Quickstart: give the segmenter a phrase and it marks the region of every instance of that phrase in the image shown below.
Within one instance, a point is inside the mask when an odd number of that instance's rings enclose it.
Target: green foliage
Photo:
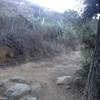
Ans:
[[[81,17],[79,16],[78,12],[71,10],[67,10],[69,11],[65,11],[63,17],[64,15],[63,22],[63,34],[62,41],[67,49],[69,46],[72,50],[76,50],[74,49],[78,48],[79,42],[79,36],[78,35],[80,34],[78,30],[78,24],[80,27],[79,22],[81,21]]]
[[[90,48],[88,49],[84,48],[83,50],[82,48],[82,60],[81,71],[80,69],[79,73],[81,76],[81,77],[86,79],[88,75],[89,71],[89,70],[91,63],[93,52]]]
[[[59,49],[58,48],[56,43],[58,40],[58,39],[61,28],[59,25],[55,25],[55,23],[51,23],[45,22],[44,26],[43,24],[42,26],[41,21],[38,20],[30,22],[28,19],[21,15],[16,16],[11,17],[5,16],[0,16],[0,48],[0,63],[12,62],[18,60],[16,61],[26,60],[37,59],[45,57],[49,57],[53,56],[61,50]],[[10,55],[10,52],[5,51],[7,50],[3,50],[1,49],[5,47],[6,47],[8,51],[10,48],[11,54],[14,56],[7,56]],[[5,52],[2,52],[3,51]]]
[[[8,59],[9,58],[12,63],[14,58],[16,60],[20,59],[24,60],[28,59],[28,60],[37,58],[35,59],[46,57],[50,57],[56,55],[56,54],[61,52],[62,50],[66,48],[70,48],[73,50],[75,50],[79,44],[78,27],[80,20],[80,18],[77,12],[69,10],[70,11],[67,11],[63,14],[52,11],[43,11],[46,9],[36,6],[36,8],[33,4],[33,7],[29,5],[26,5],[25,8],[23,7],[19,9],[19,7],[16,7],[16,9],[14,11],[12,7],[13,4],[6,1],[6,2],[2,0],[3,3],[9,3],[10,6],[2,6],[3,11],[0,10],[0,47],[2,48],[6,47],[8,51],[9,48],[10,50],[11,51],[7,53],[7,57],[5,53],[3,56],[2,54],[0,59],[4,58],[3,57]],[[4,60],[5,62],[10,60]],[[10,52],[12,56],[10,56]],[[18,12],[21,11],[20,13]],[[8,13],[11,12],[13,13]],[[9,10],[10,8],[10,12]]]
[[[89,71],[89,70],[91,63],[93,57],[92,57],[94,52],[96,35],[96,27],[94,29],[93,24],[95,27],[97,24],[97,20],[93,20],[90,22],[88,22],[84,24],[82,28],[82,32],[83,32],[81,36],[81,43],[82,47],[81,45],[82,57],[82,63],[81,67],[82,67],[80,71],[79,70],[79,74],[83,77],[82,78],[88,79],[87,78]]]

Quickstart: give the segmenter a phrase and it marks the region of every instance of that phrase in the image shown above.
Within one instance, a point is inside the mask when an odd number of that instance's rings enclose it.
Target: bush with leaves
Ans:
[[[91,65],[91,61],[93,57],[92,58],[94,51],[95,47],[95,43],[96,31],[96,27],[97,29],[96,25],[97,21],[98,20],[94,19],[90,21],[88,21],[85,23],[83,25],[80,29],[81,29],[81,45],[82,59],[82,63],[81,67],[82,67],[80,71],[79,72],[79,73],[82,77],[83,78],[87,79],[89,71],[90,65]],[[95,24],[95,28],[94,26]]]

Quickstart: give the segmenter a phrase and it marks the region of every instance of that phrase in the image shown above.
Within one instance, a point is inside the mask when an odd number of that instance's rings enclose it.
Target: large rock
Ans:
[[[4,95],[6,88],[5,89],[5,85],[2,81],[0,84],[0,95]],[[1,99],[0,98],[0,100],[1,100]]]
[[[31,84],[32,83],[28,81],[23,77],[17,77],[19,76],[10,78],[11,83],[12,82],[19,83]]]
[[[37,100],[37,98],[35,97],[29,96],[27,96],[20,99],[21,100]]]
[[[56,83],[58,85],[70,84],[72,81],[72,76],[60,76],[62,77],[58,77]]]
[[[40,83],[36,82],[34,82],[31,86],[31,95],[36,97],[40,97],[38,96],[42,95],[42,87]]]
[[[25,95],[30,93],[31,91],[31,90],[30,86],[26,84],[23,84],[19,83],[21,84],[17,83],[15,85],[7,89],[6,93],[4,94],[11,100],[15,100]]]

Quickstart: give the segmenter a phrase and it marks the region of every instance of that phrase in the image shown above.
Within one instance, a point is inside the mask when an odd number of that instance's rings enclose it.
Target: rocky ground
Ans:
[[[80,59],[81,59],[80,55],[80,51],[73,51],[71,52],[66,53],[68,54],[63,54],[52,59],[43,59],[45,60],[30,63],[22,64],[18,66],[12,66],[0,69],[0,100],[81,100],[81,98],[80,94],[77,93],[79,92],[74,93],[69,89],[68,85],[71,81],[72,77],[73,77],[75,72],[79,69],[80,69]]]

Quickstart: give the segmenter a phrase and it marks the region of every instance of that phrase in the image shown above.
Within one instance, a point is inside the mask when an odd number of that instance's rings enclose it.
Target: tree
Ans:
[[[99,17],[98,23],[98,27],[96,41],[95,50],[92,62],[90,68],[87,82],[86,87],[83,98],[83,100],[100,100],[100,19]],[[95,15],[99,13],[100,12],[99,8],[100,10],[100,0],[85,0],[84,4],[86,4],[86,7],[84,11],[83,17],[86,19],[86,18],[90,18]]]

